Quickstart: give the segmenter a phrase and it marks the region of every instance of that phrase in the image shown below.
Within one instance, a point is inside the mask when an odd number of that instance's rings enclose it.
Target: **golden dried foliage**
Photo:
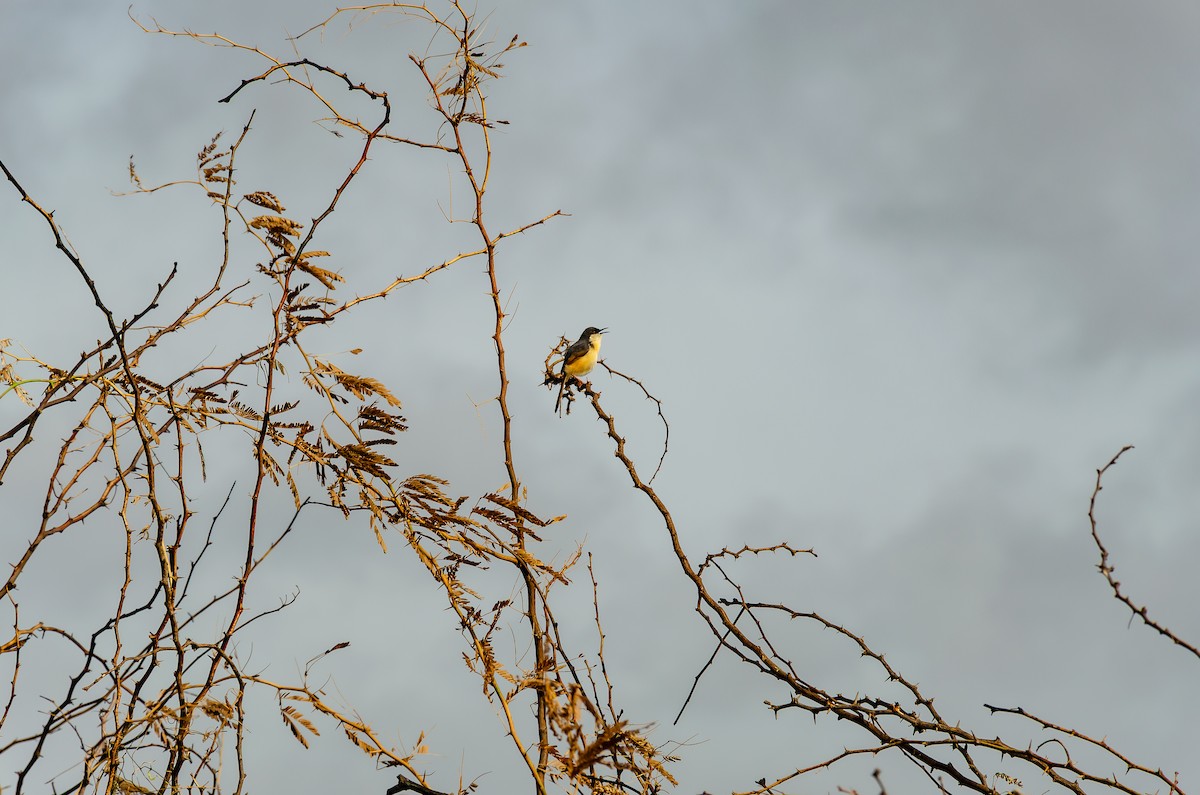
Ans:
[[[280,710],[283,721],[295,739],[307,749],[310,745],[302,730],[306,730],[312,734],[319,736],[320,733],[315,725],[298,710],[290,705],[283,705]]]
[[[244,195],[244,198],[251,203],[261,207],[275,211],[277,213],[283,213],[286,209],[273,193],[269,191],[256,191]]]

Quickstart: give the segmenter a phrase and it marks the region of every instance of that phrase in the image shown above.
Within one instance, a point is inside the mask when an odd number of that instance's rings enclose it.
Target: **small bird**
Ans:
[[[562,377],[555,408],[556,413],[559,412],[566,384],[569,379],[578,377],[589,373],[594,367],[597,361],[603,335],[608,329],[591,326],[584,330],[579,339],[567,347],[563,354]]]

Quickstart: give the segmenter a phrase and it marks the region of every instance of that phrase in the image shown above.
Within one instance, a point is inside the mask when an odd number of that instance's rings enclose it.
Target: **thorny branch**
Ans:
[[[1019,708],[987,707],[994,712],[1008,712],[1025,717],[1041,728],[1057,732],[1056,746],[1073,739],[1121,764],[1126,775],[1113,774],[1103,759],[1092,767],[1042,750],[1047,746],[987,737],[964,728],[959,721],[943,716],[916,683],[897,670],[861,636],[818,613],[748,599],[741,584],[726,570],[725,563],[749,555],[812,552],[793,548],[785,542],[772,547],[727,549],[708,555],[698,567],[683,549],[672,512],[657,492],[641,476],[612,415],[601,406],[599,393],[586,383],[581,389],[606,431],[633,487],[649,499],[659,516],[680,567],[696,591],[696,610],[721,648],[783,686],[791,693],[785,702],[766,705],[775,715],[796,708],[815,717],[830,716],[861,728],[874,744],[847,751],[819,764],[802,767],[769,783],[765,778],[741,795],[761,795],[796,777],[859,754],[900,753],[942,791],[952,785],[969,792],[1008,795],[1003,786],[1014,780],[1006,771],[987,772],[990,765],[1006,760],[1020,761],[1061,790],[1082,795],[1095,787],[1121,793],[1160,791],[1183,794],[1177,780],[1160,769],[1138,764],[1104,741],[1042,719]],[[805,680],[772,641],[771,616],[783,616],[785,628],[804,621],[841,635],[862,656],[876,663],[884,682],[899,685],[905,695],[845,695]],[[722,596],[706,575],[716,572],[729,596]],[[1089,516],[1095,537],[1094,492]]]
[[[1102,486],[1102,480],[1106,472],[1117,463],[1120,458],[1134,446],[1130,445],[1124,447],[1103,467],[1097,470],[1095,485],[1089,505],[1088,517],[1093,541],[1100,555],[1100,561],[1096,567],[1109,585],[1114,597],[1123,604],[1146,625],[1181,648],[1200,658],[1200,649],[1182,638],[1166,626],[1151,618],[1146,607],[1135,603],[1121,588],[1121,583],[1115,579],[1115,567],[1109,562],[1110,554],[1100,538],[1096,516],[1096,505]]]

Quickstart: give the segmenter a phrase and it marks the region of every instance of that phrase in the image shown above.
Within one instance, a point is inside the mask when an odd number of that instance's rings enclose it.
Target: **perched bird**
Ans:
[[[591,326],[585,329],[579,339],[567,347],[563,354],[562,377],[555,408],[557,414],[560,410],[561,404],[567,380],[587,374],[592,370],[597,361],[603,335],[608,329]]]

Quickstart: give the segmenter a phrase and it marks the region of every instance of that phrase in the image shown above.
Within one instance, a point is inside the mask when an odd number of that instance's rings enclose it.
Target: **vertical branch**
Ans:
[[[449,91],[441,90],[421,59],[411,57],[426,79],[438,111],[450,128],[454,143],[452,149],[471,188],[473,200],[471,223],[476,229],[485,255],[489,294],[493,310],[493,342],[496,354],[498,385],[497,402],[501,417],[504,464],[508,479],[508,491],[514,507],[512,513],[517,532],[516,545],[523,551],[527,542],[522,513],[515,509],[522,499],[522,489],[514,458],[512,444],[513,423],[508,403],[509,381],[503,337],[505,315],[499,282],[496,254],[497,245],[502,236],[494,236],[489,230],[484,217],[484,201],[492,157],[490,127],[480,74],[495,74],[479,64],[472,41],[472,17],[456,0],[454,7],[461,21],[457,29],[459,72],[456,85]],[[524,611],[534,655],[533,675],[537,681],[547,676],[552,666],[545,629],[542,624],[540,599],[536,574],[519,555],[517,559],[525,591]],[[535,784],[539,795],[545,794],[550,751],[550,728],[549,697],[546,687],[534,687],[538,736],[538,755],[535,774]],[[464,133],[464,124],[477,128],[482,145],[483,177],[477,174]],[[456,109],[451,109],[443,98],[448,95],[460,98]],[[468,112],[471,98],[478,103],[478,111]],[[517,45],[516,36],[505,51]]]

